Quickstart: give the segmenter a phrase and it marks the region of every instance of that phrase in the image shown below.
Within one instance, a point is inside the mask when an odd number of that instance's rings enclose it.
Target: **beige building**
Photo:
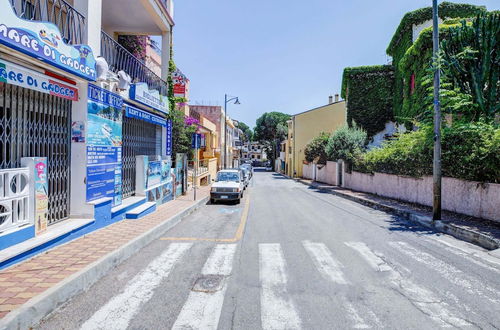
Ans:
[[[306,111],[292,116],[288,123],[288,138],[285,144],[286,174],[295,177],[302,177],[302,166],[305,160],[305,156],[304,151],[306,146],[312,139],[316,137],[322,132],[326,132],[331,133],[346,123],[346,105],[344,100],[339,101],[337,94],[334,100],[330,95],[328,104],[323,106]]]

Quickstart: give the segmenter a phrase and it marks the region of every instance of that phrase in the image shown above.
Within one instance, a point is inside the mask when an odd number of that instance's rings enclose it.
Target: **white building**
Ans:
[[[0,108],[6,103],[6,108],[0,110],[0,178],[27,183],[33,193],[25,193],[28,188],[0,194],[0,213],[7,213],[5,221],[0,222],[0,250],[51,229],[51,224],[66,221],[68,230],[77,228],[87,221],[115,220],[125,216],[127,210],[144,202],[153,188],[136,182],[143,173],[138,173],[137,156],[149,156],[149,160],[169,162],[168,125],[165,117],[168,112],[167,91],[167,80],[173,18],[173,0],[88,0],[46,1],[0,0],[0,79],[3,83],[0,93]],[[161,71],[156,73],[117,42],[119,35],[161,35]],[[22,34],[30,33],[30,42]],[[17,30],[16,36],[5,31]],[[17,180],[12,178],[21,172]]]

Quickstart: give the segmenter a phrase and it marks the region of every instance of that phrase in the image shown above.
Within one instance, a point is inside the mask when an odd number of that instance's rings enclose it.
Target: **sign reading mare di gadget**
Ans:
[[[146,83],[136,83],[131,85],[129,92],[130,99],[150,107],[163,113],[168,113],[169,109],[167,96],[161,95],[159,91],[155,90],[150,90]]]
[[[35,71],[14,64],[4,60],[0,60],[0,82],[8,83],[14,85],[31,89],[44,93],[67,99],[74,101],[78,101],[78,89],[68,85],[58,80]]]
[[[122,168],[121,162],[122,154],[122,111],[123,99],[118,95],[96,86],[89,84],[88,95],[88,119],[87,142],[87,183],[86,200],[91,201],[105,197],[109,197],[113,199],[113,206],[121,204],[122,194],[121,188],[122,184],[122,178],[121,174]]]
[[[0,43],[17,50],[42,61],[88,80],[92,81],[96,81],[96,63],[92,51],[88,45],[67,45],[64,40],[57,26],[48,22],[24,20],[16,16],[9,0],[0,0]]]

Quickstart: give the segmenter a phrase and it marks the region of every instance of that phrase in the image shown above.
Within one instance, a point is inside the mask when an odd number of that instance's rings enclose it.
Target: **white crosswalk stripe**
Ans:
[[[259,244],[259,263],[260,271],[259,273],[261,285],[261,317],[262,327],[264,330],[295,329],[301,329],[301,320],[297,310],[293,302],[287,293],[287,281],[286,265],[283,253],[280,244]]]
[[[89,330],[100,329],[112,330],[117,329],[126,329],[134,316],[138,311],[141,305],[150,300],[153,295],[154,290],[161,282],[164,278],[168,277],[171,271],[190,247],[193,243],[172,243],[165,252],[156,258],[141,272],[128,282],[122,293],[118,294],[109,301],[81,326],[81,329]]]
[[[172,329],[217,329],[227,287],[227,278],[223,280],[222,288],[214,292],[207,292],[191,291],[188,298],[181,311]],[[202,275],[218,275],[227,276],[231,274],[233,261],[237,246],[236,244],[218,244],[213,250],[206,262],[202,270]]]
[[[460,287],[471,295],[478,295],[488,299],[491,303],[500,304],[500,292],[493,288],[478,280],[466,275],[466,274],[457,268],[435,257],[428,253],[418,250],[407,243],[403,242],[389,242],[390,245],[398,249],[399,252],[404,254],[412,259],[425,265],[431,269],[437,272],[444,278],[455,285]]]
[[[305,249],[310,256],[314,263],[316,267],[323,277],[327,279],[339,284],[348,284],[348,282],[345,278],[341,269],[343,266],[339,261],[335,260],[331,252],[325,244],[307,241],[303,241],[302,243]]]
[[[359,253],[374,270],[378,272],[388,272],[389,278],[396,290],[400,291],[403,296],[407,297],[411,302],[415,306],[432,319],[442,327],[459,327],[470,326],[472,325],[461,317],[457,316],[449,309],[449,305],[443,301],[431,291],[418,285],[402,275],[385,261],[385,257],[380,253],[372,251],[364,242],[349,242],[345,244]]]

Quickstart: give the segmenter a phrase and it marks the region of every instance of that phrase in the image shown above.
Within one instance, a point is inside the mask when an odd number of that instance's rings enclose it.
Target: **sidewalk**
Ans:
[[[442,211],[442,220],[433,222],[432,219],[432,209],[429,207],[396,200],[367,193],[359,192],[306,179],[294,179],[321,191],[327,191],[338,196],[352,200],[363,204],[399,215],[409,220],[417,222],[427,227],[431,227],[461,239],[491,250],[500,248],[500,223],[446,211]]]
[[[186,195],[158,207],[157,211],[138,220],[123,220],[40,254],[30,259],[0,271],[0,329],[8,324],[3,323],[11,320],[21,306],[31,299],[46,294],[51,289],[58,297],[53,303],[60,304],[57,299],[62,300],[65,294],[57,293],[57,286],[70,277],[74,278],[85,270],[91,270],[93,279],[88,276],[81,283],[87,287],[99,278],[99,272],[94,269],[108,257],[113,257],[105,268],[109,269],[134,253],[174,225],[196,207],[205,203],[209,196],[210,186],[197,188],[197,201],[193,201],[193,190]],[[32,307],[31,312],[42,318],[44,312],[36,307]],[[67,293],[73,295],[78,293],[78,284],[74,284]],[[124,249],[130,245],[130,253],[122,253]],[[16,325],[23,328],[22,323],[15,321]]]

